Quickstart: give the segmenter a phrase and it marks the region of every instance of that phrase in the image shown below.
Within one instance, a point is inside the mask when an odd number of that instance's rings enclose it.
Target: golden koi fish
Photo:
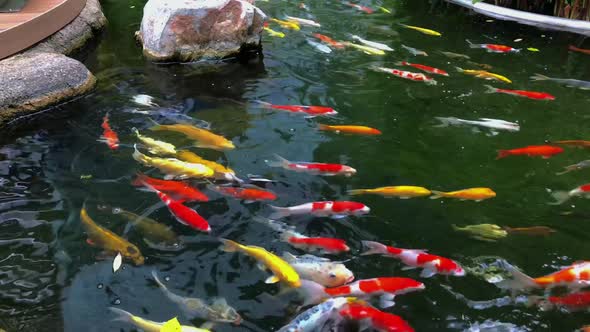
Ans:
[[[493,224],[488,224],[470,225],[463,227],[459,227],[453,224],[452,227],[454,231],[467,233],[470,237],[478,240],[490,242],[494,242],[507,236],[508,232],[497,225]]]
[[[363,189],[351,190],[348,192],[350,195],[375,194],[387,197],[398,197],[402,199],[408,199],[414,197],[420,197],[427,196],[431,195],[431,191],[423,187],[413,186],[389,186],[387,187],[383,187],[372,189]]]
[[[301,281],[298,274],[291,265],[281,258],[260,247],[243,245],[233,241],[225,239],[221,239],[223,245],[222,250],[229,252],[235,252],[239,251],[256,259],[274,274],[264,281],[267,283],[275,283],[281,281],[290,286],[297,288],[301,286]]]
[[[341,43],[346,46],[355,48],[367,54],[372,55],[385,55],[385,52],[382,50],[368,46],[360,45],[353,43],[345,41]]]
[[[201,157],[190,151],[182,150],[177,153],[177,158],[184,161],[191,163],[201,164],[206,166],[212,169],[215,173],[215,177],[231,181],[232,180],[237,179],[233,170],[213,161],[207,160]]]
[[[436,191],[432,190],[433,196],[429,197],[432,199],[445,198],[456,198],[462,200],[474,200],[478,202],[487,199],[491,198],[496,197],[496,193],[492,189],[488,188],[471,188],[450,192],[444,192]]]
[[[169,143],[153,139],[153,138],[142,136],[136,128],[133,128],[132,130],[140,141],[146,146],[149,152],[155,155],[176,155],[176,150],[175,146]]]
[[[402,26],[406,28],[415,30],[420,32],[424,34],[436,36],[442,36],[442,34],[438,32],[433,30],[410,25],[400,24]]]
[[[507,83],[512,83],[512,81],[506,77],[498,74],[493,73],[483,70],[467,70],[457,67],[456,68],[458,72],[464,73],[468,75],[472,75],[476,77],[485,79],[490,80],[494,80],[501,81]]]
[[[114,253],[119,252],[123,256],[133,261],[137,265],[144,265],[144,258],[138,248],[134,245],[111,231],[100,226],[94,222],[88,214],[85,208],[83,207],[80,212],[81,221],[86,231],[88,238],[87,242],[91,245],[99,247]]]
[[[146,332],[159,332],[168,330],[169,331],[176,331],[169,328],[174,325],[178,326],[174,320],[166,322],[156,322],[139,317],[132,314],[128,312],[118,308],[110,307],[109,309],[118,316],[115,320],[127,322],[132,324]],[[185,332],[212,332],[208,329],[206,329],[189,326],[180,326],[180,331]]]
[[[235,147],[231,141],[222,136],[213,133],[205,129],[199,128],[195,126],[187,124],[174,124],[172,125],[157,125],[151,128],[152,131],[171,131],[181,133],[189,138],[198,142],[195,146],[203,148],[208,148],[218,150],[234,149]]]
[[[195,178],[212,177],[215,172],[210,168],[205,165],[185,162],[179,160],[174,158],[164,158],[150,157],[139,152],[134,144],[134,149],[133,158],[137,161],[145,165],[157,168],[165,174],[167,179],[174,178],[184,179],[189,178]]]
[[[271,37],[285,38],[284,37],[286,36],[283,32],[279,32],[272,29],[266,26],[262,28],[268,32]]]
[[[301,30],[300,29],[300,24],[294,21],[290,21],[280,20],[275,18],[271,18],[270,20],[278,24],[282,27],[287,29],[291,29],[297,31]]]

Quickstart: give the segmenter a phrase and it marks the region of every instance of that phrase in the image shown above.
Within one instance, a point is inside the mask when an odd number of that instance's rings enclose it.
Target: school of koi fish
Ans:
[[[310,202],[284,207],[269,205],[272,214],[256,217],[253,221],[276,232],[278,238],[304,254],[298,256],[287,251],[279,255],[256,244],[247,244],[219,237],[220,249],[228,255],[245,255],[256,261],[261,269],[268,272],[267,284],[280,284],[282,292],[297,296],[299,314],[285,318],[284,332],[321,331],[347,331],[353,321],[360,330],[409,332],[414,330],[404,318],[388,312],[396,296],[419,296],[429,291],[421,281],[396,275],[357,279],[343,262],[331,260],[324,255],[354,254],[344,238],[314,237],[299,233],[285,221],[300,216],[338,220],[359,218],[371,213],[370,207],[356,200]],[[207,191],[248,203],[270,203],[278,199],[277,194],[264,188],[264,184],[273,180],[252,176],[242,177],[227,166],[204,158],[187,149],[181,149],[163,139],[161,133],[176,133],[193,142],[193,148],[223,151],[239,149],[232,141],[201,126],[180,122],[169,124],[154,123],[147,131],[132,130],[137,141],[120,143],[116,130],[112,128],[107,114],[103,117],[101,139],[109,149],[116,150],[126,146],[133,147],[129,156],[145,169],[138,173],[129,185],[143,191],[151,192],[180,224],[206,234],[213,232],[210,223],[186,203],[194,202],[205,204],[209,199]],[[590,283],[590,262],[578,262],[546,276],[531,278],[504,260],[499,266],[508,276],[494,282],[499,288],[509,290],[513,296],[526,293],[526,302],[544,309],[559,308],[578,310],[590,307],[590,292],[579,290]],[[184,297],[169,290],[154,270],[152,278],[165,296],[175,303],[186,318],[205,319],[208,323],[200,328],[182,325],[175,319],[167,323],[155,322],[135,315],[119,308],[110,308],[119,319],[147,331],[208,331],[215,324],[240,324],[243,317],[223,298],[208,300]],[[284,38],[291,33],[306,32],[308,44],[321,53],[342,52],[347,49],[354,49],[373,56],[379,56],[395,50],[385,44],[350,34],[349,40],[335,40],[322,30],[307,6],[303,3],[298,7],[308,18],[289,16],[269,19],[264,28],[269,37]],[[463,60],[474,69],[455,68],[455,72],[427,66],[427,52],[403,44],[404,52],[424,60],[396,62],[396,68],[372,67],[367,69],[415,82],[436,85],[435,74],[439,80],[462,74],[502,84],[517,84],[501,74],[490,72],[486,66],[470,62],[467,55],[449,52],[437,52],[443,56]],[[463,277],[469,272],[457,261],[421,249],[393,247],[383,242],[362,241],[363,250],[356,258],[375,255],[396,259],[409,269],[421,269],[420,278],[429,278],[437,275]],[[411,185],[350,189],[347,196],[377,195],[387,198],[412,199],[418,198],[445,199],[480,202],[497,197],[492,188],[480,187],[443,191]],[[139,247],[95,222],[84,205],[80,212],[81,223],[86,232],[88,244],[120,255],[126,261],[141,266],[146,262]],[[124,217],[155,246],[168,247],[178,245],[174,232],[163,223],[114,207],[99,204],[97,209]],[[268,167],[311,176],[354,177],[358,170],[348,165],[288,160],[276,154],[273,159],[267,161]],[[568,140],[544,143],[533,142],[528,146],[497,151],[497,159],[520,156],[550,158],[562,153],[569,147],[590,148],[590,141]],[[514,233],[547,236],[556,231],[544,226],[521,228],[500,227],[491,223],[461,227],[453,225],[455,230],[484,241],[494,241]],[[310,105],[279,105],[257,100],[252,102],[263,110],[285,112],[305,117],[313,121],[320,117],[330,117],[338,114],[333,107]],[[482,118],[473,120],[437,116],[440,126],[472,126],[498,131],[520,131],[520,124],[497,119]],[[353,124],[329,125],[318,122],[317,130],[353,136],[377,136],[383,134],[379,129]],[[485,85],[486,93],[496,93],[550,103],[555,97],[547,92],[515,90]],[[554,204],[561,204],[576,197],[590,198],[590,183],[567,191],[553,191]],[[477,44],[467,40],[464,47],[509,56],[523,51],[503,44]],[[589,90],[590,82],[569,79],[551,78],[534,73],[532,81],[547,80],[573,87]],[[391,11],[382,7],[372,8],[344,1],[341,5],[358,10],[360,16]],[[424,27],[401,24],[398,27],[436,38],[444,38],[441,33]],[[491,322],[472,327],[469,331],[509,331]],[[560,175],[590,167],[590,159],[564,168]],[[563,285],[569,290],[566,294],[552,295],[550,289]],[[134,102],[152,108],[153,102],[143,96]],[[531,290],[547,290],[545,296],[532,295]],[[414,72],[401,69],[407,67],[421,71]],[[115,258],[114,271],[121,264]],[[273,30],[276,25],[283,31]]]

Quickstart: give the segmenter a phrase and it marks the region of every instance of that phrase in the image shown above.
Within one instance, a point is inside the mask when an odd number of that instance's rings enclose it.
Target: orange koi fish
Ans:
[[[104,140],[111,150],[115,150],[118,149],[119,145],[119,140],[118,136],[116,132],[111,129],[109,122],[109,116],[108,114],[103,117],[103,121],[101,126],[104,130],[101,139]]]
[[[345,46],[344,44],[335,40],[334,40],[328,36],[322,34],[316,33],[312,35],[318,39],[332,47],[340,49],[344,48]]]
[[[414,329],[404,320],[400,317],[396,315],[381,311],[369,305],[357,302],[346,305],[346,306],[338,312],[343,317],[361,322],[361,326],[369,326],[376,331],[381,332],[414,332]]]
[[[432,190],[433,196],[430,197],[430,199],[446,198],[457,198],[461,200],[473,200],[477,202],[487,199],[491,198],[496,197],[496,193],[492,189],[488,188],[471,188],[450,192],[443,192]]]
[[[585,54],[590,55],[590,49],[584,49],[576,47],[572,45],[569,45],[568,49],[571,51],[573,51]]]
[[[560,141],[552,142],[552,144],[575,147],[584,148],[590,148],[590,141],[582,140],[562,140],[564,141]]]
[[[585,287],[590,283],[590,261],[584,261],[575,263],[558,271],[545,276],[534,278],[532,278],[522,272],[504,260],[501,265],[511,274],[513,278],[504,280],[496,284],[499,288],[515,290],[521,290],[539,288],[550,288],[558,286],[566,286],[573,289]]]
[[[383,133],[376,129],[369,127],[364,126],[348,125],[331,125],[319,124],[318,126],[319,130],[326,131],[332,131],[338,133],[358,134],[363,135],[380,135]]]
[[[544,159],[547,159],[555,155],[563,152],[564,148],[547,145],[538,145],[536,146],[527,146],[527,147],[508,150],[499,150],[498,153],[497,159],[505,158],[505,157],[518,155],[535,156],[540,156]]]

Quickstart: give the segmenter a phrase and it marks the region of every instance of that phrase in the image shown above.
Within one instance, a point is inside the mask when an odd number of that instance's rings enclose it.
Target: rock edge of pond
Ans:
[[[27,116],[53,105],[59,104],[84,94],[93,89],[96,84],[96,78],[81,62],[67,56],[81,49],[97,36],[108,22],[102,11],[99,0],[87,0],[86,5],[79,16],[59,31],[31,48],[11,57],[0,61],[0,117],[0,128],[5,127],[21,117]]]

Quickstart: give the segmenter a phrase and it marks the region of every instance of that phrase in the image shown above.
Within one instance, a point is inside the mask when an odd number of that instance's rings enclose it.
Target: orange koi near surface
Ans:
[[[328,36],[322,34],[316,33],[312,35],[318,39],[332,47],[340,49],[344,48],[345,46],[344,44],[333,39]]]
[[[562,153],[564,151],[563,148],[549,145],[538,145],[536,146],[527,146],[527,147],[508,150],[499,150],[498,153],[497,159],[505,158],[505,157],[517,155],[536,156],[540,156],[544,159],[548,159],[554,155]]]
[[[109,122],[109,116],[108,114],[103,117],[103,121],[101,126],[104,130],[101,139],[104,140],[111,150],[115,150],[118,149],[119,145],[119,140],[118,136],[116,132],[111,129]]]

